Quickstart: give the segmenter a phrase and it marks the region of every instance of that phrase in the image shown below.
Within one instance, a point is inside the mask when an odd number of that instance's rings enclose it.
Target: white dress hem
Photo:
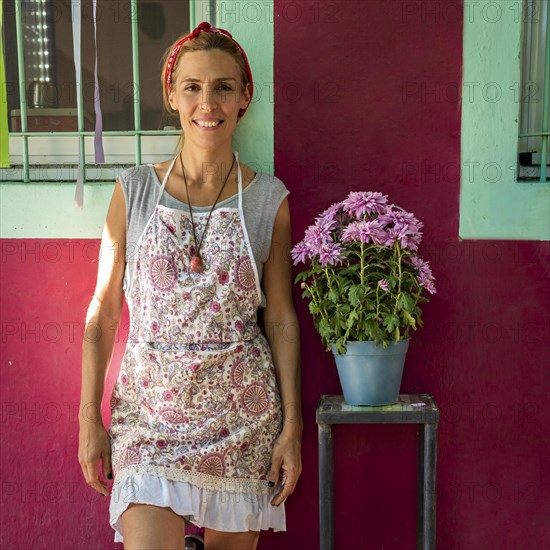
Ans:
[[[141,503],[170,508],[188,522],[200,527],[205,527],[226,532],[258,531],[272,529],[276,532],[286,531],[286,520],[284,503],[277,507],[269,504],[274,495],[270,494],[231,493],[200,488],[186,481],[176,481],[146,473],[128,475],[114,482],[111,495],[110,508],[110,525],[115,531],[114,542],[124,542],[120,517],[131,503]]]

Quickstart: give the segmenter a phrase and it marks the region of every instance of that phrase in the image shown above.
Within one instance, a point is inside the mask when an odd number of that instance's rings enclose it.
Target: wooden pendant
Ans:
[[[200,255],[196,254],[192,257],[190,264],[190,267],[191,271],[196,272],[203,272],[205,269],[201,259]]]

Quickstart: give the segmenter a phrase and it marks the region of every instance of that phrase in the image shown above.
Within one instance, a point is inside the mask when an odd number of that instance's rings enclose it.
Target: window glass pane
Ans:
[[[160,80],[161,66],[161,58],[165,50],[178,36],[191,30],[189,24],[189,1],[173,0],[163,0],[154,2],[139,2],[139,39],[140,61],[141,101],[141,119],[142,129],[151,130],[161,129],[165,126],[169,125],[181,128],[178,117],[170,117],[164,110],[162,99],[162,89]]]
[[[77,131],[77,96],[74,65],[71,2],[66,0],[22,0],[22,17],[29,131]],[[97,3],[98,74],[104,130],[132,131],[134,127],[131,9],[130,0],[110,0]],[[189,30],[189,2],[180,0],[159,0],[152,2],[138,0],[139,56],[141,91],[141,129],[150,130],[162,129],[166,124],[179,125],[163,113],[162,91],[160,83],[161,57],[166,47],[180,34]],[[95,126],[94,95],[94,74],[95,56],[92,0],[82,0],[82,81],[85,130],[93,130]],[[15,0],[4,0],[4,40],[6,55],[6,69],[8,109],[10,116],[10,131],[20,131],[19,94],[15,14]]]
[[[52,52],[55,48],[54,20],[51,0],[38,1],[32,0],[21,0],[23,53],[25,68],[25,88],[27,92],[27,109],[55,107],[57,93],[55,80],[56,70],[56,59]],[[19,76],[17,62],[15,0],[4,0],[3,4],[5,60],[9,127],[11,131],[21,131],[19,93]],[[28,120],[29,131],[42,129],[34,125],[34,117]],[[29,116],[36,112],[32,111]]]
[[[98,75],[103,123],[103,130],[130,130],[134,129],[133,118],[132,85],[133,76],[132,69],[131,19],[130,1],[116,1],[98,2],[97,18]],[[85,119],[94,121],[94,66],[95,60],[93,14],[93,4],[91,0],[82,0],[82,70]],[[63,48],[59,48],[60,66],[64,72],[59,74],[59,82],[74,82],[74,69],[72,49],[70,10],[65,2],[61,2],[64,17],[60,21],[57,33],[66,37],[64,41]],[[66,98],[72,100],[74,105],[74,98]],[[90,130],[94,128],[92,123]]]
[[[550,60],[545,58],[545,47],[547,28],[547,18],[548,2],[541,0],[524,0],[521,54],[520,122],[519,126],[520,134],[537,133],[542,132],[543,114],[544,82],[545,64],[550,64]],[[519,175],[521,179],[538,179],[540,174],[542,140],[541,136],[521,137],[518,144],[520,167]],[[550,141],[548,149],[550,159]]]

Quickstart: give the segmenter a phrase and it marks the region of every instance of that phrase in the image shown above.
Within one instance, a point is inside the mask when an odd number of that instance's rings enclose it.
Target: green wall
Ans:
[[[519,182],[515,179],[519,109],[518,93],[520,80],[521,10],[522,3],[499,0],[489,3],[471,3],[464,11],[464,62],[462,108],[460,220],[459,236],[464,239],[513,239],[548,240],[550,236],[550,184]]]
[[[0,237],[5,238],[101,238],[102,231],[115,181],[111,184],[87,183],[84,187],[84,206],[82,210],[74,206],[75,183],[57,184],[36,182],[29,184],[4,182],[0,184]],[[254,4],[260,11],[251,9],[252,4],[235,1],[219,2],[220,9],[216,14],[215,26],[227,29],[245,50],[251,66],[255,85],[255,91],[252,103],[243,119],[238,123],[233,146],[239,153],[239,159],[257,170],[273,174],[273,3],[269,1]],[[195,14],[197,24],[205,19],[214,24],[210,16],[211,12],[206,3],[197,3]]]
[[[246,52],[252,70],[254,82],[254,95],[250,106],[246,114],[239,123],[235,134],[234,147],[239,153],[239,159],[252,166],[257,170],[273,174],[274,144],[274,100],[273,93],[274,83],[273,72],[274,40],[273,17],[273,1],[257,2],[225,1],[219,3],[215,25],[229,31]]]

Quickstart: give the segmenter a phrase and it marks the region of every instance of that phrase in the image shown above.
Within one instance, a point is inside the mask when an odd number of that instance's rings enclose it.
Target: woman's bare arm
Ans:
[[[102,237],[96,287],[86,315],[86,323],[82,347],[82,369],[81,398],[79,412],[80,433],[79,442],[79,461],[88,484],[103,494],[107,490],[105,485],[98,480],[97,465],[99,459],[103,458],[103,471],[105,476],[111,472],[109,440],[101,418],[101,406],[104,390],[104,384],[113,349],[122,309],[123,299],[122,284],[125,266],[126,234],[126,220],[125,199],[120,182],[117,180],[109,207]]]
[[[293,302],[292,291],[291,235],[290,216],[288,201],[285,197],[275,218],[269,260],[264,264],[263,277],[263,286],[266,299],[266,307],[263,315],[266,335],[272,351],[282,403],[284,423],[282,433],[275,445],[272,460],[272,466],[268,479],[277,483],[282,468],[287,481],[282,491],[274,497],[272,504],[277,505],[284,501],[293,492],[302,469],[301,460],[301,441],[303,426],[301,402],[300,359],[300,334],[298,321]]]

